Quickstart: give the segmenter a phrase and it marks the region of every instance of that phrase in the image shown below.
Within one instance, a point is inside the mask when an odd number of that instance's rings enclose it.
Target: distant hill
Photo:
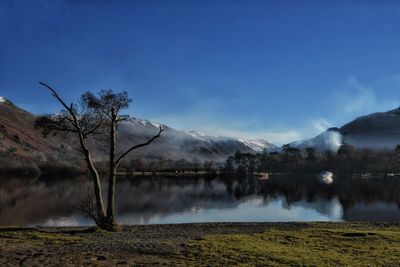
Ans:
[[[15,150],[14,154],[24,157],[42,160],[46,159],[46,157],[56,157],[60,153],[59,146],[54,144],[52,138],[44,139],[41,135],[40,131],[35,130],[33,126],[36,118],[36,116],[16,106],[8,100],[0,96],[0,151],[4,152],[10,150],[10,149]]]
[[[400,108],[399,108],[385,112],[374,113],[356,118],[356,119],[344,125],[340,128],[331,128],[317,136],[308,140],[302,141],[298,141],[290,143],[293,146],[300,148],[312,147],[320,151],[325,150],[336,151],[343,142],[345,142],[358,148],[366,148],[378,150],[387,149],[394,149],[400,142]]]
[[[364,116],[359,117],[341,127],[340,130],[344,138],[345,142],[361,148],[384,149],[391,149],[395,148],[397,144],[400,144],[400,108],[395,109],[387,112],[382,112],[374,113]]]
[[[165,130],[160,138],[155,141],[152,145],[136,150],[131,154],[130,158],[159,159],[169,159],[178,160],[183,158],[189,161],[195,159],[202,161],[206,160],[223,161],[237,151],[248,153],[258,153],[264,150],[275,151],[282,149],[263,139],[253,140],[248,140],[219,136],[208,136],[196,131],[186,131],[175,129],[166,125],[161,125]],[[13,155],[37,161],[46,161],[51,160],[70,163],[80,158],[73,136],[50,136],[44,139],[39,130],[34,129],[34,123],[37,116],[18,107],[4,97],[0,97],[0,152],[5,153],[9,150]],[[289,145],[303,149],[311,146],[318,151],[336,151],[344,141],[358,148],[385,149],[394,149],[400,142],[400,108],[386,112],[374,113],[359,117],[339,128],[331,128],[311,139],[293,142]],[[159,124],[144,119],[134,118],[129,118],[120,123],[117,130],[118,134],[118,151],[124,151],[128,146],[146,141],[158,131]],[[108,151],[108,145],[106,141],[99,139],[91,141],[96,161],[106,160]]]
[[[208,160],[222,161],[239,150],[243,152],[256,153],[276,146],[264,140],[246,140],[227,137],[221,137],[206,136],[196,132],[188,132],[172,128],[166,125],[162,125],[165,130],[160,138],[149,146],[136,150],[131,154],[131,158],[159,159],[160,158],[177,160],[183,158],[187,160],[197,159],[201,161]],[[10,149],[15,150],[13,153],[22,156],[43,161],[50,159],[61,161],[72,161],[81,155],[77,152],[77,147],[72,147],[76,142],[72,136],[50,136],[47,138],[43,138],[39,130],[34,129],[34,122],[37,116],[18,107],[8,100],[0,96],[0,151],[4,152]],[[117,130],[118,145],[117,149],[121,151],[132,145],[146,141],[158,131],[159,124],[154,123],[147,120],[135,118],[129,118],[120,123]],[[94,151],[93,155],[97,161],[106,159],[108,149],[108,145],[106,141],[99,139],[91,142]]]
[[[330,128],[325,131],[317,136],[308,140],[302,141],[297,141],[290,143],[291,146],[296,147],[302,149],[310,148],[314,148],[317,151],[337,151],[337,149],[341,146],[343,142],[343,138],[341,133],[339,129],[337,128]]]

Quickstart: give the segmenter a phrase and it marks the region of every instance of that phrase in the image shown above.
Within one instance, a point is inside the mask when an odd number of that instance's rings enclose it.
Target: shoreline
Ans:
[[[35,228],[23,227],[0,227],[0,265],[19,265],[26,266],[37,265],[56,266],[61,264],[66,266],[87,265],[108,266],[112,265],[129,266],[135,265],[146,266],[156,266],[160,265],[173,266],[239,265],[250,266],[257,264],[282,266],[300,263],[307,265],[361,265],[366,262],[378,265],[388,265],[400,262],[400,223],[394,222],[265,222],[261,223],[199,223],[142,225],[121,226],[120,232],[106,232],[93,227],[39,227]]]

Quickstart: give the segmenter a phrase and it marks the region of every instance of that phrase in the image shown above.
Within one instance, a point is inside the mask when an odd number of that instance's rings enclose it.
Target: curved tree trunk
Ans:
[[[94,165],[93,162],[90,152],[84,143],[81,140],[81,144],[83,155],[84,153],[86,163],[93,180],[94,189],[94,193],[96,201],[96,205],[97,219],[96,224],[98,224],[101,228],[101,226],[105,221],[106,216],[104,208],[103,198],[101,192],[101,186],[99,174]]]

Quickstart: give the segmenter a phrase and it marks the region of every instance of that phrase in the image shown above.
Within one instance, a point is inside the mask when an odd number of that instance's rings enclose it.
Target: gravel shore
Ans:
[[[309,228],[332,229],[398,229],[400,224],[368,223],[292,223],[211,223],[189,224],[151,225],[121,226],[120,232],[108,232],[92,228],[68,227],[22,228],[0,228],[0,266],[13,266],[17,265],[28,266],[83,266],[87,265],[108,266],[118,265],[123,266],[152,266],[165,265],[169,266],[184,265],[196,265],[196,258],[200,253],[190,243],[203,240],[206,236],[215,235],[260,234],[272,229],[279,231],[303,231]]]

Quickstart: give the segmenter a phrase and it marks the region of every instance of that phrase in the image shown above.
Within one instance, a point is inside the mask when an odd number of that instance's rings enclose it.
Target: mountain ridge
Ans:
[[[194,159],[202,161],[209,160],[221,161],[238,151],[256,153],[275,146],[266,140],[248,140],[233,138],[231,137],[196,135],[194,131],[191,132],[175,129],[166,125],[157,123],[144,119],[127,116],[118,126],[117,130],[118,136],[118,144],[117,149],[119,152],[136,143],[144,142],[156,134],[160,125],[165,129],[162,135],[152,145],[142,149],[135,150],[130,158],[167,159],[172,159],[177,160],[183,158],[191,160]],[[67,138],[66,142],[57,136],[50,136],[47,138],[43,138],[39,130],[34,129],[34,121],[38,116],[18,107],[4,97],[0,97],[0,151],[5,151],[10,148],[15,148],[17,154],[24,156],[44,159],[51,158],[58,160],[70,161],[75,157],[80,157],[75,150],[73,136]],[[106,160],[108,146],[106,141],[100,139],[90,141],[94,152],[93,154],[96,161]],[[37,154],[41,156],[33,156]]]

